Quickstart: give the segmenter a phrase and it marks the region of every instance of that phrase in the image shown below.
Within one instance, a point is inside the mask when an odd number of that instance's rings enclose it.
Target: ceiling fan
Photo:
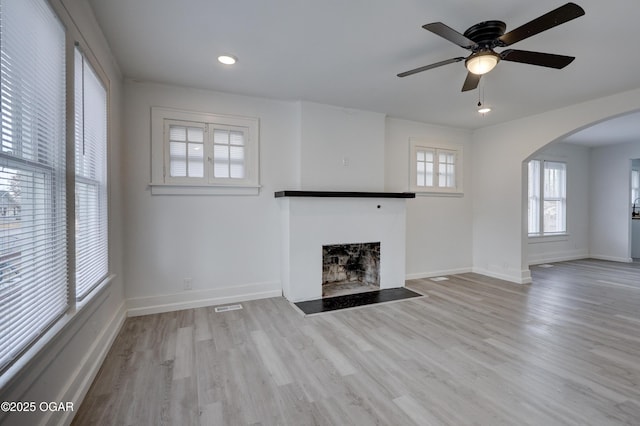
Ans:
[[[398,74],[397,77],[404,77],[434,68],[464,60],[468,73],[462,88],[463,92],[476,89],[482,76],[492,70],[500,60],[509,61],[560,69],[564,68],[573,61],[576,57],[520,50],[508,49],[499,53],[494,51],[495,48],[506,47],[559,25],[584,15],[585,11],[577,4],[569,2],[505,34],[506,26],[504,22],[496,20],[481,22],[470,27],[462,34],[440,22],[436,22],[424,25],[423,28],[471,52],[468,57],[458,57],[424,66]]]

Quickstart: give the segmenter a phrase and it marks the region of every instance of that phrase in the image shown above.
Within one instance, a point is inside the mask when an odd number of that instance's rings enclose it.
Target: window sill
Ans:
[[[463,197],[465,193],[461,192],[456,192],[436,191],[412,190],[412,192],[415,192],[416,196],[419,197]]]
[[[153,195],[258,195],[261,187],[260,185],[203,185],[181,184],[166,184],[150,183],[151,193]]]
[[[528,235],[528,243],[531,244],[544,243],[569,241],[569,236],[568,232],[563,234],[545,235]]]

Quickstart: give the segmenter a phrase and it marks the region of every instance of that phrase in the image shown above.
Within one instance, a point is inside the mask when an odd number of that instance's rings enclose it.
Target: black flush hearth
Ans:
[[[394,301],[423,296],[406,288],[400,287],[369,292],[333,297],[295,303],[295,305],[307,315],[338,310],[343,309],[369,305],[378,303]]]

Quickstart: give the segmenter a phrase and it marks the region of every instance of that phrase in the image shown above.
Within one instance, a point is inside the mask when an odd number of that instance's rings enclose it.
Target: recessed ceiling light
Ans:
[[[491,110],[491,108],[487,107],[482,107],[478,109],[478,113],[482,114],[483,115],[490,112]]]
[[[227,65],[232,65],[236,63],[237,62],[237,58],[233,56],[229,55],[221,55],[217,58],[220,63]]]

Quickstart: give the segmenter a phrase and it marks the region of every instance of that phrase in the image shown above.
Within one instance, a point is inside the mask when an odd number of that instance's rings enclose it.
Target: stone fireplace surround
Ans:
[[[298,302],[322,298],[322,247],[329,245],[346,244],[375,241],[380,243],[380,260],[379,275],[380,289],[404,287],[405,273],[406,209],[406,199],[416,197],[413,193],[318,191],[281,191],[275,193],[281,208],[281,250],[283,286],[283,294],[290,302]]]

